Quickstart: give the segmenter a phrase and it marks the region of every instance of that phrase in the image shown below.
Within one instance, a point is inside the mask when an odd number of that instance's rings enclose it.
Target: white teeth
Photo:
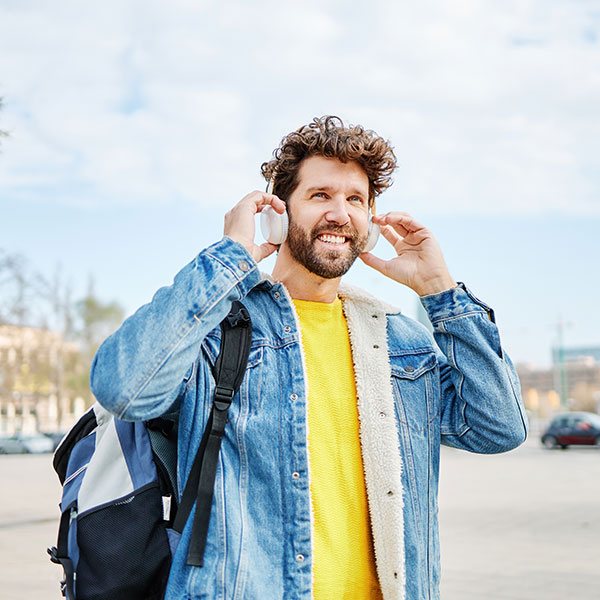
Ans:
[[[343,244],[346,240],[346,238],[342,236],[336,236],[327,234],[323,234],[318,236],[320,240],[331,243],[338,244]]]

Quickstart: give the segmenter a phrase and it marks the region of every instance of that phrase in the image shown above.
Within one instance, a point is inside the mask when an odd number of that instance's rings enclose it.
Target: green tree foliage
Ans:
[[[79,368],[72,364],[72,384],[80,390],[81,395],[85,398],[88,405],[94,401],[89,386],[89,369],[94,356],[101,342],[118,328],[124,317],[124,309],[116,302],[104,302],[98,298],[94,290],[93,280],[90,283],[86,296],[75,303],[74,308],[76,324],[76,334],[80,350],[78,357],[80,362]]]
[[[93,355],[96,351],[102,341],[118,327],[124,318],[124,312],[122,307],[116,302],[103,302],[97,296],[94,290],[93,281],[90,281],[88,291],[85,297],[75,303],[75,311],[78,318],[79,326],[79,336],[85,350],[88,354]]]

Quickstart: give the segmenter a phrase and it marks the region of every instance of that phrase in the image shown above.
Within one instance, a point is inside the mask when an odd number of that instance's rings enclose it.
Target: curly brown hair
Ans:
[[[361,125],[345,126],[341,118],[334,116],[324,116],[320,118],[314,118],[312,122],[285,136],[278,147],[273,153],[274,159],[261,165],[262,174],[268,182],[274,178],[273,193],[283,200],[287,200],[298,184],[298,173],[303,160],[312,156],[322,156],[328,158],[336,158],[343,162],[355,161],[366,171],[369,182],[369,205],[371,206],[375,198],[392,184],[391,174],[396,169],[396,158],[391,144],[373,131],[364,129]]]

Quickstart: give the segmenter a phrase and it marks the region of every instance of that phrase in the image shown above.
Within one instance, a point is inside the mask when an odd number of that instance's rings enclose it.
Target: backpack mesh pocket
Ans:
[[[139,489],[134,494],[80,515],[78,519],[78,543],[80,551],[80,559],[77,567],[76,600],[161,600],[169,573],[171,557],[165,523],[160,517],[162,513],[162,501],[159,487],[154,483]],[[147,515],[157,515],[157,520],[149,519]],[[121,535],[127,530],[127,535]]]

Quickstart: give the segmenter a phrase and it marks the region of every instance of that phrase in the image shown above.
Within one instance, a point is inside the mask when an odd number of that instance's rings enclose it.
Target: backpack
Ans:
[[[52,463],[63,487],[57,546],[48,549],[52,562],[62,565],[64,572],[61,590],[67,600],[161,600],[164,596],[171,563],[180,535],[196,502],[196,508],[187,558],[188,564],[202,567],[219,453],[230,404],[241,383],[246,369],[252,334],[250,317],[244,306],[236,301],[221,325],[221,348],[213,370],[216,385],[211,413],[179,503],[177,471],[177,422],[164,417],[144,422],[127,422],[116,418],[97,402],[78,420],[56,449]]]

